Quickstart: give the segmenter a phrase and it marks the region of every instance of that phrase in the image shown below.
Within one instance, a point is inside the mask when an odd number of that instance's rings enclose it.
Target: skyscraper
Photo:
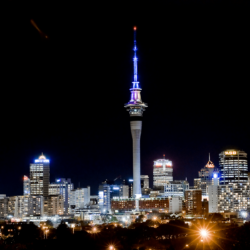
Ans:
[[[219,155],[220,161],[219,160],[220,170],[220,184],[228,184],[233,183],[231,184],[238,183],[247,183],[248,179],[248,168],[247,155],[248,154],[243,151],[231,149],[232,150],[227,150],[220,153]]]
[[[159,159],[155,161],[154,160],[153,171],[153,188],[156,189],[160,188],[163,192],[165,186],[170,182],[168,181],[173,181],[173,172],[172,161],[165,159],[165,155],[164,154],[164,159]]]
[[[35,160],[35,163],[30,164],[30,194],[33,195],[41,195],[45,197],[47,197],[49,194],[49,188],[50,168],[49,161],[43,154],[39,157],[40,158]]]
[[[212,161],[210,159],[210,153],[209,156],[209,160],[205,166],[205,167],[201,169],[198,173],[199,175],[200,183],[198,183],[198,179],[194,179],[197,181],[194,181],[194,186],[199,186],[198,189],[199,187],[202,191],[202,194],[203,198],[207,198],[208,196],[208,186],[211,185],[212,185],[212,181],[214,172],[217,172],[217,170],[214,165]]]
[[[35,159],[35,163],[30,164],[30,195],[33,196],[43,196],[43,210],[44,215],[48,215],[49,211],[49,197],[50,167],[50,162],[43,154],[38,158],[40,159]]]
[[[143,103],[141,99],[141,89],[139,85],[138,78],[138,63],[137,65],[138,59],[136,53],[137,49],[136,42],[136,27],[134,27],[134,47],[133,49],[134,53],[133,62],[134,74],[131,91],[131,97],[129,103],[125,104],[125,108],[129,111],[130,119],[130,124],[133,142],[133,196],[137,199],[141,197],[141,193],[140,172],[140,139],[141,135],[142,123],[143,112],[147,106],[147,104]],[[137,208],[140,206],[138,204]]]

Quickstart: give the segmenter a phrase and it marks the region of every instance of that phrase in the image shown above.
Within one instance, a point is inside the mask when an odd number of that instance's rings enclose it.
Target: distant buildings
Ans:
[[[243,151],[231,149],[222,152],[219,154],[220,162],[219,160],[220,170],[220,175],[221,173],[220,180],[220,184],[222,184],[226,185],[232,183],[247,183],[248,179],[248,166],[247,155],[248,154]]]

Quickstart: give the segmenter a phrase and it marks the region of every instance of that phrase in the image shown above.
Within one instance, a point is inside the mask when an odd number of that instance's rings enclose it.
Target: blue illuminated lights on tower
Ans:
[[[136,200],[136,210],[139,210],[139,200],[137,200],[141,197],[141,193],[140,168],[141,168],[140,163],[140,141],[142,125],[142,120],[143,112],[147,106],[147,104],[142,102],[141,97],[141,89],[139,85],[138,76],[138,60],[136,52],[137,52],[136,37],[136,27],[134,27],[134,45],[133,49],[134,53],[133,62],[134,78],[133,76],[132,88],[130,89],[131,95],[130,101],[126,105],[125,103],[125,108],[129,111],[130,119],[130,124],[133,143],[133,196]]]

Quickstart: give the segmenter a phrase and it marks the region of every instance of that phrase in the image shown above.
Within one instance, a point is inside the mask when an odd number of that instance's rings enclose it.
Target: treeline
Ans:
[[[250,249],[250,223],[246,223],[242,226],[212,223],[206,224],[198,222],[190,227],[182,220],[171,220],[166,224],[161,224],[156,220],[151,219],[141,223],[137,222],[132,224],[128,228],[124,228],[115,223],[96,226],[94,231],[92,226],[83,225],[73,232],[72,228],[69,228],[64,222],[55,229],[51,227],[49,221],[46,225],[49,229],[46,240],[45,230],[41,227],[38,227],[32,223],[26,224],[22,223],[14,224],[0,224],[2,234],[6,236],[11,235],[10,237],[2,237],[0,241],[0,249],[9,249],[46,250],[44,249],[53,250],[62,248],[75,249],[110,250],[112,245],[114,250],[129,250],[138,249],[142,250],[157,249],[224,249]],[[207,228],[210,233],[209,237],[202,242],[199,232],[201,228]]]

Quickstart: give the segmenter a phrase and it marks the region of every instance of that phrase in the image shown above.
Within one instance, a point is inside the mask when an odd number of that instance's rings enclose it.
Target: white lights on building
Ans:
[[[153,171],[153,184],[154,188],[161,187],[165,187],[166,185],[169,181],[173,181],[173,168],[172,161],[165,159],[160,159],[155,161],[154,160]]]

